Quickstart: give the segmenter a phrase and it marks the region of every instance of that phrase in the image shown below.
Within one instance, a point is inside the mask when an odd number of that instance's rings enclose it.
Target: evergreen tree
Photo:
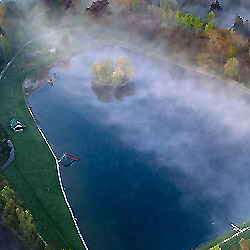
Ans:
[[[215,0],[215,1],[211,3],[210,7],[210,11],[221,10],[222,8],[220,3],[219,0]]]
[[[176,17],[174,18],[176,18],[176,22],[178,26],[183,27],[185,24],[185,19],[183,13],[181,11],[177,11],[176,13]]]
[[[238,14],[235,18],[235,21],[233,26],[233,30],[238,32],[242,34],[245,34],[245,28],[243,20],[243,18],[241,18]]]
[[[193,22],[193,26],[195,33],[199,33],[202,29],[204,24],[202,20],[203,19],[196,17],[198,18],[195,18]]]

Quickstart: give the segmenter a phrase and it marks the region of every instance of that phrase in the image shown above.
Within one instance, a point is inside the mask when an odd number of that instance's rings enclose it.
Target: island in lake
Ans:
[[[96,94],[99,101],[102,102],[110,102],[114,99],[121,101],[123,97],[127,96],[131,96],[135,94],[135,85],[131,81],[135,73],[135,68],[131,65],[129,57],[118,57],[115,67],[112,59],[108,59],[102,62],[94,62],[91,69],[91,77],[92,75],[91,83],[91,87],[92,91]]]
[[[103,62],[94,62],[91,69],[92,80],[92,84],[96,84],[112,86],[124,86],[130,82],[135,73],[135,69],[130,63],[130,59],[127,57],[119,57],[117,60],[115,67],[112,59],[108,59]]]

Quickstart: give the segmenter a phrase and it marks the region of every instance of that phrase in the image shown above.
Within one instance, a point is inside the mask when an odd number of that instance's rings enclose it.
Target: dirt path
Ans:
[[[14,146],[11,140],[8,140],[7,142],[9,147],[11,147],[11,150],[10,155],[7,161],[6,162],[1,168],[2,169],[6,168],[14,159],[15,149],[14,151]]]

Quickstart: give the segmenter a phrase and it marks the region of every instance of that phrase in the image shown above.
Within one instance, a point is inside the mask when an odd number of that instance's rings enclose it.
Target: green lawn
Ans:
[[[60,189],[57,175],[55,162],[52,155],[37,129],[26,107],[21,86],[25,78],[31,74],[38,72],[57,61],[63,59],[60,55],[56,57],[46,55],[36,59],[32,59],[29,67],[26,67],[25,71],[19,70],[23,67],[23,63],[20,57],[14,63],[15,67],[11,66],[5,73],[6,79],[0,80],[0,121],[8,132],[15,147],[15,159],[13,163],[4,170],[4,174],[9,182],[13,189],[19,193],[23,200],[25,205],[31,212],[34,217],[34,221],[37,226],[38,231],[48,242],[52,241],[57,244],[59,250],[61,248],[76,250],[84,249],[64,200]],[[15,133],[10,130],[9,125],[9,120],[13,117],[19,118],[26,127],[25,132],[21,133]],[[69,56],[69,52],[67,56],[64,53],[64,57]]]

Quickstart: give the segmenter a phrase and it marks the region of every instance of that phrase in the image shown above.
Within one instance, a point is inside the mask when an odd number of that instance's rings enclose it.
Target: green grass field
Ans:
[[[62,59],[70,55],[67,53],[62,56],[56,56],[48,55],[39,57],[39,60],[33,58],[24,71],[20,70],[24,65],[20,57],[14,63],[15,67],[11,66],[5,73],[5,78],[0,81],[0,123],[3,124],[15,146],[15,158],[13,163],[4,170],[4,174],[14,190],[18,192],[24,201],[25,207],[29,209],[34,217],[34,221],[37,227],[38,231],[48,242],[52,241],[56,244],[58,249],[70,249],[79,250],[84,248],[78,235],[67,207],[65,203],[60,189],[57,175],[55,162],[52,155],[37,129],[27,109],[21,87],[23,82],[26,77],[45,68]],[[21,133],[15,133],[9,129],[9,122],[12,117],[19,118],[26,127],[25,132]]]

